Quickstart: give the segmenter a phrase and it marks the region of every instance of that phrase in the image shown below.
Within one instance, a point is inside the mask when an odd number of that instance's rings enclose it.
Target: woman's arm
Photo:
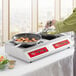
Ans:
[[[56,33],[59,33],[72,31],[76,31],[76,7],[73,11],[73,12],[68,18],[63,21],[58,22],[56,21],[55,25],[56,29]]]

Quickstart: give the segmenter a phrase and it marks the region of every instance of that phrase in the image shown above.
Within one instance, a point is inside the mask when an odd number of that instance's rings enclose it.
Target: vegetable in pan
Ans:
[[[31,38],[31,39],[27,37],[26,38],[22,37],[19,38],[15,40],[19,42],[34,42],[39,41],[35,38]]]

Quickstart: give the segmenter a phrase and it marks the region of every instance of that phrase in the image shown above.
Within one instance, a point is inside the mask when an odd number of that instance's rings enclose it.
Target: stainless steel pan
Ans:
[[[48,29],[49,28],[45,28],[41,31],[43,32],[40,32],[40,34],[42,37],[42,38],[50,40],[56,38],[56,35],[50,34],[47,33]]]
[[[50,40],[56,38],[56,35],[49,34],[45,33],[40,33],[42,37],[42,38]]]
[[[34,45],[38,43],[39,41],[40,43],[41,37],[42,36],[38,34],[28,33],[19,33],[21,34],[17,34],[13,36],[11,41],[15,42],[13,43],[20,45],[18,46],[23,45]],[[20,38],[23,37],[25,38],[28,37],[29,39],[34,38],[38,41],[33,42],[19,42],[15,40]]]

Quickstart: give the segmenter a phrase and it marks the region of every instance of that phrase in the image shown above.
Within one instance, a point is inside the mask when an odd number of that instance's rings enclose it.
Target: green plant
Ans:
[[[6,57],[2,56],[0,56],[0,69],[4,69],[7,63],[8,63],[8,59]]]
[[[3,64],[7,64],[8,63],[8,59],[6,57],[2,56],[0,56],[0,65]]]

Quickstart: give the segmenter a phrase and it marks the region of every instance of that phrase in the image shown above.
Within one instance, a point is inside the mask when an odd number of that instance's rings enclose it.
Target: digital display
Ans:
[[[48,49],[46,47],[42,47],[44,48],[38,49],[36,50],[28,53],[28,54],[31,58],[37,56],[46,52],[48,52]]]
[[[58,48],[69,44],[71,43],[67,40],[66,40],[53,44],[54,48]]]

